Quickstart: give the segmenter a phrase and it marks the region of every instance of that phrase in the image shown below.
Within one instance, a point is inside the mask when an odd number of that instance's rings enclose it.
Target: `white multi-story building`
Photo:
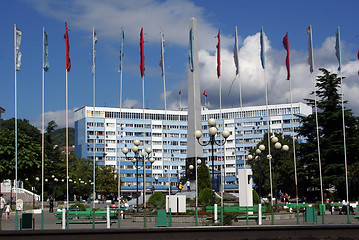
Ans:
[[[125,147],[132,148],[134,139],[140,140],[142,144],[145,140],[145,148],[149,147],[153,149],[151,156],[156,160],[151,167],[150,163],[146,163],[146,185],[149,189],[152,185],[156,190],[163,190],[168,189],[168,181],[175,190],[179,179],[184,176],[186,167],[187,135],[192,133],[187,133],[187,120],[188,116],[186,110],[167,110],[167,122],[165,118],[165,110],[145,109],[145,121],[143,125],[142,109],[136,109],[97,107],[93,115],[93,107],[85,106],[75,111],[75,151],[78,158],[91,158],[95,155],[97,165],[111,165],[117,167],[120,159],[120,175],[123,183],[122,191],[133,191],[136,187],[136,169],[131,160],[134,154],[129,152],[127,160],[121,150]],[[230,135],[224,147],[215,146],[214,152],[215,160],[215,169],[221,170],[223,165],[225,191],[238,191],[237,170],[242,167],[249,149],[254,147],[262,140],[264,133],[268,130],[267,121],[266,106],[254,106],[252,107],[243,107],[242,115],[239,108],[221,109],[224,128],[230,131]],[[290,104],[268,105],[269,115],[269,120],[271,131],[291,135],[292,119]],[[207,120],[214,117],[219,125],[220,121],[220,109],[201,108],[203,138],[204,142],[209,140],[208,125]],[[293,124],[296,129],[300,123],[297,116],[307,116],[312,113],[312,108],[304,103],[293,103]],[[211,165],[211,145],[203,147],[203,156],[206,160],[206,164]],[[139,186],[143,184],[143,170],[142,163],[138,172]],[[143,145],[138,147],[143,150]]]

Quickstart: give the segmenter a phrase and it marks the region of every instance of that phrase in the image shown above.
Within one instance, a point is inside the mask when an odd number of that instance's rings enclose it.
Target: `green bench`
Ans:
[[[72,220],[68,221],[69,224],[80,224],[99,223],[105,223],[108,221],[104,220],[107,216],[107,211],[105,211],[101,210],[93,212],[91,208],[87,208],[86,211],[68,211],[66,212],[67,216],[65,216]],[[110,210],[110,219],[117,218],[118,211],[114,210]],[[62,212],[59,211],[55,214],[56,218],[62,219]],[[61,224],[63,220],[56,222],[56,224]],[[117,222],[115,220],[111,220],[111,223]],[[97,219],[102,217],[102,220]],[[73,220],[74,219],[79,219],[77,220]]]
[[[277,205],[280,207],[297,208],[297,203],[279,203]],[[298,211],[301,212],[305,212],[305,208],[309,207],[310,205],[306,203],[298,203]]]
[[[248,214],[251,213],[256,213],[258,214],[259,210],[259,207],[257,206],[224,206],[223,209],[223,213],[227,213],[225,212],[232,213],[237,213],[244,214],[245,212],[245,215],[240,215],[236,216],[236,220],[246,220],[248,226],[248,221],[250,220],[254,220],[258,221],[258,215],[250,215]],[[206,208],[206,212],[214,213],[214,207],[212,206],[207,206]],[[261,212],[263,213],[266,211],[266,207],[264,206],[261,207]],[[221,207],[218,207],[217,210],[218,213],[221,213],[222,211]],[[266,219],[266,215],[262,215],[262,219]],[[212,217],[208,217],[205,219],[213,219]]]
[[[339,215],[342,211],[342,203],[340,202],[333,202],[331,203],[330,204],[330,210],[332,215],[333,213],[334,212],[339,212]]]
[[[354,217],[353,215],[354,219],[358,219],[359,221],[359,215],[355,216]]]

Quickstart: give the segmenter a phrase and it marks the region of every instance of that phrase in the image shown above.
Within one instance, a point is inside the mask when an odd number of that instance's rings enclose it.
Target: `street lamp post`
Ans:
[[[250,153],[247,157],[248,160],[253,160],[253,158],[255,159],[258,166],[259,171],[258,178],[259,183],[258,190],[260,202],[262,197],[261,195],[262,181],[260,161],[261,159],[262,153],[265,149],[265,145],[262,144],[258,146],[258,147],[255,151],[256,156],[255,157],[251,154]],[[271,175],[270,177],[270,182],[271,180]],[[271,187],[271,191],[272,193],[272,189]]]
[[[131,162],[136,165],[136,211],[138,214],[138,162],[136,158],[138,155],[138,146],[140,145],[140,141],[139,140],[135,140],[134,142],[134,146],[132,148],[132,152],[133,152],[135,156],[131,159]],[[126,147],[125,146],[122,150],[123,154],[124,154],[126,159],[128,159],[127,156],[129,149]]]
[[[134,156],[131,160],[132,163],[136,165],[136,211],[138,214],[138,184],[139,186],[138,177],[138,164],[139,160],[138,160],[140,152],[138,146],[142,143],[138,140],[134,140],[134,145],[131,150],[134,154]],[[146,203],[145,200],[145,180],[146,182],[145,167],[147,161],[146,157],[146,153],[148,158],[151,153],[152,153],[152,148],[149,147],[144,150],[146,151],[141,152],[141,154],[143,161],[143,199],[144,207]],[[126,159],[128,159],[127,156],[128,152],[129,154],[129,149],[126,147],[122,149],[123,154],[124,154]],[[148,160],[151,162],[151,166],[154,161],[153,157]]]
[[[229,137],[230,133],[228,130],[223,130],[222,135],[224,139],[224,142],[216,140],[215,137],[217,133],[218,130],[216,126],[216,120],[212,118],[208,120],[208,123],[210,127],[209,132],[210,136],[210,140],[207,142],[200,141],[201,136],[202,138],[202,133],[199,129],[195,131],[195,136],[198,142],[201,146],[206,146],[210,144],[211,144],[212,162],[212,201],[213,205],[215,204],[214,187],[214,145],[223,146],[226,142],[227,138]]]
[[[153,182],[153,164],[155,161],[156,160],[152,157],[148,159],[150,160],[149,161],[151,165],[151,191],[153,189],[154,191]]]
[[[278,137],[273,136],[271,140],[274,144],[274,148],[277,150],[284,150],[282,151],[287,152],[289,150],[289,146],[287,145],[283,145],[279,142],[278,141]],[[278,158],[275,158],[274,165],[274,174],[275,180],[274,178],[275,184],[275,198],[276,200],[278,196],[277,189],[277,170]]]

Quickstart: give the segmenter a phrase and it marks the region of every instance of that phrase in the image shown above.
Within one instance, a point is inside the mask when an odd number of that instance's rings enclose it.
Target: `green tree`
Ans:
[[[316,94],[317,98],[319,131],[322,169],[323,185],[323,189],[336,189],[336,197],[342,199],[346,199],[344,154],[343,139],[343,121],[342,114],[341,95],[338,91],[341,81],[337,74],[332,74],[325,69],[321,69],[322,75],[317,77],[316,82],[316,92],[312,92],[311,95]],[[302,191],[306,191],[306,195],[310,197],[320,199],[320,186],[316,126],[315,113],[306,117],[302,117],[301,120],[302,125],[299,129],[299,134],[305,138],[306,142],[301,144],[299,151],[301,160],[300,179],[304,184],[302,184]],[[344,109],[347,151],[347,156],[351,190],[350,188],[351,198],[357,199],[359,193],[358,185],[359,177],[358,165],[359,151],[355,141],[359,138],[358,125],[358,118],[353,115],[351,109]],[[306,99],[307,103],[314,106],[314,99]],[[344,104],[348,103],[345,100]]]
[[[205,206],[213,205],[212,204],[212,188],[209,188],[207,187],[203,189],[199,192],[198,200],[201,205],[205,208]]]
[[[155,191],[150,197],[148,201],[148,204],[152,207],[156,209],[159,209],[164,208],[165,204],[165,199],[163,193],[161,192]]]
[[[278,139],[278,141],[282,146],[285,145],[289,146],[289,150],[286,152],[282,150],[278,150],[274,148],[274,144],[271,143],[271,154],[272,158],[271,160],[272,170],[273,192],[274,197],[278,198],[279,196],[278,191],[286,192],[292,196],[296,196],[295,187],[294,175],[293,146],[293,140],[290,135],[274,134]],[[250,149],[249,153],[255,157],[251,160],[248,160],[248,164],[250,165],[253,172],[253,181],[255,184],[255,190],[262,195],[260,197],[270,195],[270,180],[269,161],[267,157],[268,153],[268,135],[264,134],[262,141],[258,143],[256,148]],[[258,149],[259,145],[265,145],[265,150],[258,155],[255,154],[256,149]],[[295,142],[297,150],[298,144],[299,143]]]
[[[99,166],[96,170],[96,189],[100,192],[104,194],[108,194],[117,192],[118,190],[118,182],[116,178],[115,179],[116,173],[116,171],[115,167],[111,166]]]
[[[210,178],[209,170],[206,164],[202,163],[198,168],[198,193],[200,193],[203,189],[207,188],[212,189],[211,176]]]
[[[17,148],[18,152],[17,156],[17,164],[18,180],[23,180],[30,176],[40,176],[41,170],[41,146],[39,143],[39,131],[29,124],[27,120],[18,120],[18,139]],[[14,123],[14,119],[13,119],[2,122],[2,127],[0,131],[0,182],[6,179],[15,179],[15,135],[13,123]]]

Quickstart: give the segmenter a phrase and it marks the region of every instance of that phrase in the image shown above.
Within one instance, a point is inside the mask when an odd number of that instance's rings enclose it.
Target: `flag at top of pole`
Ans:
[[[313,69],[314,64],[313,51],[312,34],[312,29],[311,24],[307,29],[307,34],[309,35],[308,48],[308,63],[310,66],[310,73],[313,73],[314,69]]]
[[[239,72],[239,64],[238,49],[237,31],[237,27],[235,27],[235,41],[233,53],[234,62],[236,69],[236,76],[238,76]]]
[[[124,43],[124,31],[121,27],[121,42],[120,57],[120,61],[119,72],[123,70],[123,65],[124,49],[123,51]]]
[[[71,68],[71,63],[69,53],[70,49],[69,44],[69,37],[68,33],[67,22],[65,22],[65,27],[66,31],[64,35],[64,36],[66,43],[66,70],[69,72]]]
[[[260,37],[260,42],[261,50],[260,55],[262,68],[265,69],[265,51],[264,40],[264,36],[263,27],[261,28]]]
[[[206,98],[207,97],[207,93],[205,89],[204,91],[203,94]]]
[[[144,59],[145,61],[144,50],[144,45],[143,32],[143,28],[141,28],[140,37],[140,59],[141,57],[140,62],[140,67],[141,77],[144,77],[145,73],[144,75],[145,70],[145,66]]]
[[[290,80],[290,66],[289,51],[289,46],[288,35],[288,31],[283,39],[283,45],[287,52],[286,60],[287,76],[287,80]]]
[[[21,55],[20,49],[22,34],[19,28],[15,25],[15,43],[15,67],[16,71],[20,71],[21,61],[22,53]]]
[[[219,78],[221,74],[220,68],[221,64],[220,59],[220,49],[221,51],[220,46],[220,29],[219,29],[217,37],[218,39],[218,43],[216,47],[217,49],[217,77]]]
[[[162,31],[161,32],[161,51],[160,64],[159,64],[161,68],[162,74],[163,77],[165,73],[164,66],[164,49],[165,45],[164,40],[164,35]]]
[[[96,51],[95,47],[97,42],[98,41],[96,31],[94,27],[93,29],[93,60],[92,71],[92,75],[96,74],[95,73],[95,63],[96,55]]]
[[[48,54],[48,36],[45,30],[43,28],[43,68],[45,72],[46,70],[46,73],[49,69]]]
[[[340,71],[342,67],[341,54],[340,36],[340,29],[338,26],[336,34],[336,43],[335,48],[336,52],[336,56],[339,64],[338,71]]]

